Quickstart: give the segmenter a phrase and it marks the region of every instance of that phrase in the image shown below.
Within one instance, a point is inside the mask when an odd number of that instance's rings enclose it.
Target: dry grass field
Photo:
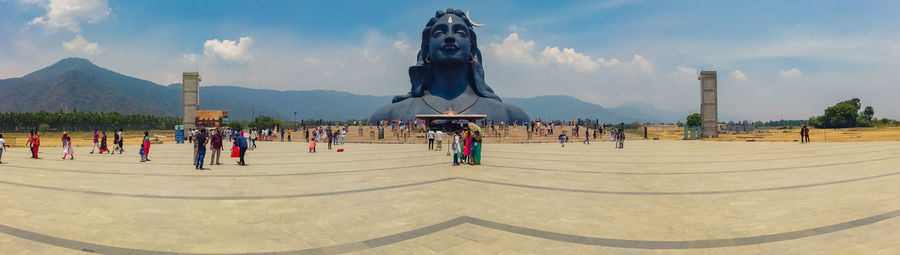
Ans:
[[[872,128],[821,129],[810,129],[810,138],[811,142],[849,142],[872,141],[900,141],[900,127],[874,127]],[[790,129],[761,129],[751,133],[726,133],[720,134],[718,138],[704,139],[714,141],[736,141],[759,142],[800,142],[800,127]],[[648,137],[663,140],[681,140],[683,137],[683,128],[665,128],[649,131]]]

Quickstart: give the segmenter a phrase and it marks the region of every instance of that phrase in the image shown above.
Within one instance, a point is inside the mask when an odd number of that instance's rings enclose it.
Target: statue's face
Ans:
[[[441,17],[434,25],[431,32],[429,47],[429,53],[432,62],[441,63],[465,63],[469,61],[471,57],[471,44],[469,32],[464,20],[458,16],[452,14],[448,14]]]

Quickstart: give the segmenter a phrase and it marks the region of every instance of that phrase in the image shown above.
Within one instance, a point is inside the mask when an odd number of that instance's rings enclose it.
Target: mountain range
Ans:
[[[145,113],[160,116],[182,116],[181,84],[160,85],[149,81],[124,75],[93,64],[89,60],[80,58],[65,58],[54,64],[21,77],[0,80],[0,112],[70,111],[74,110],[98,112]],[[205,110],[229,110],[229,118],[235,120],[248,120],[254,115],[265,115],[293,121],[295,111],[298,119],[320,119],[331,120],[364,119],[381,106],[389,104],[393,96],[375,96],[328,90],[279,90],[257,89],[235,86],[200,86],[200,109]],[[532,118],[567,120],[582,118],[598,119],[606,123],[641,121],[646,122],[675,122],[684,119],[688,112],[663,111],[644,103],[628,103],[612,108],[607,108],[566,95],[553,95],[528,98],[503,98],[504,102],[521,107]]]

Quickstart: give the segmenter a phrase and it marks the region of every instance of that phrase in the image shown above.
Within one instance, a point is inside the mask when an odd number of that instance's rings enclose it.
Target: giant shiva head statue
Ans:
[[[455,9],[448,9],[444,11],[437,11],[434,17],[429,20],[422,32],[422,39],[421,46],[418,52],[416,65],[409,67],[411,90],[408,94],[394,97],[393,104],[411,98],[421,97],[429,90],[432,83],[432,73],[446,67],[464,65],[468,68],[467,77],[469,85],[479,97],[502,101],[485,82],[484,78],[483,61],[482,55],[477,45],[477,38],[474,28],[482,25],[472,22],[465,12]]]

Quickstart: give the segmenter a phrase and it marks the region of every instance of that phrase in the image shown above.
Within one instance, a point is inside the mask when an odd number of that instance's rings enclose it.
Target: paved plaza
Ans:
[[[124,155],[89,155],[89,148],[77,148],[74,160],[61,160],[60,148],[42,148],[41,160],[28,159],[26,149],[15,148],[3,153],[0,173],[0,254],[357,254],[900,254],[900,142],[884,142],[811,144],[679,141],[627,141],[624,150],[615,150],[611,142],[584,144],[485,144],[482,165],[453,167],[445,152],[426,151],[426,145],[347,144],[344,152],[329,151],[320,143],[318,153],[306,153],[306,143],[261,142],[258,149],[247,152],[247,167],[236,166],[233,158],[223,158],[222,166],[209,166],[210,171],[193,171],[190,145],[176,144],[152,145],[149,163],[138,163],[137,146],[128,146]]]

